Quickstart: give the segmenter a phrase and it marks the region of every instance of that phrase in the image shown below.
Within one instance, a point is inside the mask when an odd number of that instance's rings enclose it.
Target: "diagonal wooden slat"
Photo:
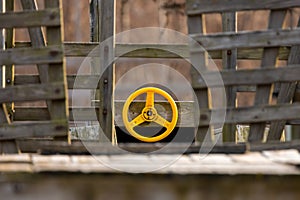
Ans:
[[[272,85],[258,85],[257,88],[255,99],[255,106],[269,104],[270,98],[272,94]],[[261,68],[264,68],[268,66],[276,66],[278,58],[279,50],[279,48],[265,48],[264,51],[263,57],[262,59]],[[282,28],[283,24],[286,14],[286,10],[272,10],[270,14],[269,25],[269,29],[271,30],[278,29]],[[250,127],[250,131],[248,141],[251,142],[255,142],[262,141],[263,139],[265,128],[266,123],[262,123],[260,124],[252,124]]]
[[[277,101],[278,104],[283,103],[290,103],[293,99],[296,90],[297,82],[292,82],[290,83],[282,83],[280,87],[279,93]],[[280,140],[281,137],[286,123],[286,120],[282,120],[284,121],[279,121],[271,123],[270,130],[270,134],[269,132],[268,139],[269,141],[276,140]],[[298,46],[293,46],[291,49],[290,56],[289,54],[288,64],[292,65],[295,64],[300,64],[300,45]],[[298,26],[299,28],[300,26],[300,21],[299,19]],[[299,75],[300,73],[296,73]]]

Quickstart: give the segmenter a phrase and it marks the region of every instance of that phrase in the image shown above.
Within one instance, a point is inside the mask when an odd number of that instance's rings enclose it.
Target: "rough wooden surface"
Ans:
[[[60,16],[59,11],[61,11],[57,8],[52,8],[54,9],[49,9],[38,11],[33,11],[13,12],[8,12],[4,14],[0,14],[0,21],[1,27],[6,28],[24,28],[28,27],[49,26],[56,26],[60,25]]]
[[[257,90],[255,96],[254,106],[263,105],[267,105],[272,102],[271,101],[271,97],[273,92],[273,88],[272,84],[266,85],[267,84],[263,85],[257,85]],[[267,67],[271,65],[275,68],[277,65],[279,52],[279,48],[275,47],[271,48],[265,45],[263,55],[261,62],[261,67],[262,69]],[[284,21],[287,11],[285,10],[271,10],[270,14],[269,21],[268,29],[274,32],[279,29],[282,29]],[[264,123],[256,124],[251,124],[250,129],[249,137],[248,140],[253,142],[256,141],[262,141],[265,129],[266,123],[262,122]]]
[[[188,44],[175,44],[171,45],[159,44],[116,44],[115,53],[116,51],[116,57],[129,58],[183,58],[190,58],[189,49]],[[76,42],[65,42],[64,47],[65,51],[64,52],[66,57],[89,57],[98,56],[99,52],[96,48],[99,43],[89,42],[84,43]],[[242,48],[244,49],[238,49],[237,59],[243,59],[260,60],[262,56],[262,48],[256,49]],[[288,60],[289,48],[280,48],[279,60]],[[222,59],[222,51],[208,51],[209,55],[212,59]],[[18,42],[15,44],[16,48],[25,47],[29,47],[31,43],[25,42]],[[181,55],[182,57],[178,56]]]
[[[279,151],[264,151],[260,153],[256,152],[241,154],[228,155],[224,154],[210,154],[201,158],[201,154],[173,155],[147,155],[139,154],[106,156],[106,155],[91,156],[61,155],[42,155],[32,154],[0,156],[0,172],[25,172],[30,173],[53,172],[71,172],[94,173],[119,173],[112,167],[115,167],[133,172],[140,169],[147,170],[155,169],[162,162],[174,159],[174,162],[166,164],[165,168],[158,169],[150,172],[156,174],[211,174],[234,175],[256,175],[260,174],[267,175],[300,175],[300,169],[297,167],[300,163],[300,153],[296,150],[283,150]]]
[[[263,0],[265,1],[255,0],[251,1],[247,0],[216,0],[212,1],[200,0],[188,0],[187,2],[188,14],[193,15],[206,13],[210,13],[240,11],[250,10],[279,9],[283,9],[287,8],[298,7],[300,6],[300,2],[299,1],[291,0],[287,0],[283,1],[279,0]]]
[[[220,50],[236,48],[249,48],[270,47],[289,46],[299,44],[300,42],[299,36],[300,32],[298,28],[293,30],[275,30],[253,31],[247,31],[235,33],[232,32],[228,33],[218,33],[206,35],[196,34],[190,36],[194,39],[200,43],[206,51],[213,50]],[[191,51],[203,51],[203,49],[195,48],[194,50],[192,47]]]

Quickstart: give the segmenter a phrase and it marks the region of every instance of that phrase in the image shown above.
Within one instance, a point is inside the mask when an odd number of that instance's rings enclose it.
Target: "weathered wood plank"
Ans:
[[[99,76],[95,75],[78,75],[80,76],[74,75],[68,75],[67,77],[67,81],[68,89],[69,89],[94,89],[98,86],[94,84],[99,81]],[[40,80],[38,75],[16,75],[15,78],[15,85],[33,84],[37,84],[40,83]],[[76,88],[75,87],[75,80],[76,82]]]
[[[293,99],[296,90],[297,82],[292,82],[288,83],[282,83],[280,86],[279,94],[277,99],[277,103],[279,104],[286,103],[290,103]],[[286,123],[285,119],[284,121],[280,121],[271,123],[270,130],[270,132],[267,139],[270,140],[280,140],[281,137]],[[288,60],[288,64],[292,65],[295,64],[300,64],[300,56],[299,58],[300,50],[300,46],[294,46],[291,48],[291,52]],[[298,27],[300,27],[300,22],[299,20]]]
[[[174,44],[170,45],[158,44],[116,44],[116,57],[127,58],[175,58],[173,59],[182,58],[178,55],[183,55],[184,58],[189,58],[189,46],[186,44]],[[100,51],[97,51],[97,47],[98,43],[88,42],[90,43],[81,43],[65,42],[64,47],[65,57],[92,57],[99,56]],[[263,52],[263,48],[255,49],[238,49],[237,59],[252,60],[260,60],[262,56]],[[279,60],[287,60],[289,53],[289,48],[283,47],[280,50]],[[212,59],[222,59],[222,52],[218,50],[219,51],[208,51],[209,55]],[[16,48],[25,47],[30,47],[31,44],[28,42],[16,42],[15,46]],[[169,49],[176,50],[176,54],[166,51]],[[167,50],[165,51],[161,49]]]
[[[300,105],[295,103],[296,104],[283,104],[271,106],[263,106],[247,107],[232,109],[228,108],[225,112],[226,112],[225,123],[240,124],[246,124],[264,122],[264,123],[272,121],[285,120],[299,120],[300,116],[299,117]],[[210,122],[211,116],[213,111],[215,116],[221,115],[218,113],[222,113],[225,111],[222,109],[206,110],[202,109],[200,116],[200,126],[206,126],[212,122]],[[213,123],[219,124],[223,123],[222,119],[215,118]]]
[[[14,49],[0,50],[0,64],[5,65],[25,65],[35,64],[56,63],[61,63],[63,59],[63,52],[61,47],[57,46],[50,46],[52,47],[36,48],[26,48]]]
[[[11,29],[5,29],[7,30],[0,29],[0,49],[2,49],[11,48],[13,40],[12,41],[13,34]],[[14,140],[9,140],[1,142],[0,143],[0,154],[5,154],[10,153],[8,154],[18,153],[18,149],[16,144]],[[12,66],[8,66],[2,67],[0,64],[0,88],[6,87],[6,84],[10,84],[6,81],[12,78],[12,73],[10,73],[12,68]],[[0,124],[9,124],[11,123],[11,119],[9,114],[12,114],[9,112],[11,109],[11,105],[5,104],[0,104]],[[5,0],[1,0],[0,3],[0,13],[3,13],[8,11],[13,10],[13,5],[14,1],[9,2]]]
[[[190,59],[192,64],[190,72],[191,76],[192,87],[194,88],[195,83],[196,83],[200,76],[199,75],[197,70],[199,70],[203,72],[207,71],[208,55],[206,52],[200,51],[202,52],[190,52]],[[202,14],[202,16],[189,16],[188,19],[188,30],[189,34],[194,34],[198,33],[202,34],[206,34],[206,29],[205,18]],[[209,94],[209,91],[206,89],[199,89],[201,90],[195,91],[197,99],[199,103],[199,107],[200,109],[205,108],[209,108],[211,105]],[[208,126],[197,129],[195,129],[196,138],[196,142],[202,142],[206,140],[210,141],[214,139],[211,128]],[[192,45],[193,44],[189,44],[189,52]],[[199,69],[195,69],[195,66],[199,66]],[[196,114],[194,113],[194,117],[197,118]]]
[[[39,123],[35,122],[36,123],[20,124],[0,125],[0,141],[5,140],[25,138],[42,137],[61,136],[65,136],[66,132],[68,128],[67,123],[66,121],[61,121],[59,122],[43,122]]]
[[[4,88],[0,89],[1,96],[0,97],[0,103],[17,102],[34,101],[52,99],[64,99],[65,97],[64,83],[51,83],[50,84],[30,85],[19,86],[15,86],[7,88]]]
[[[238,71],[232,70],[225,70],[218,72],[209,72],[203,73],[203,77],[205,77],[205,80],[209,83],[210,87],[234,86],[252,85],[265,84],[271,84],[277,82],[288,82],[299,81],[300,78],[299,75],[300,72],[299,65],[289,65],[289,66],[277,68],[268,67],[261,69],[237,70]],[[203,88],[207,87],[205,81],[200,77],[195,84],[194,88]],[[215,81],[220,74],[224,85],[221,85]]]
[[[32,108],[16,107],[15,110],[14,120],[17,121],[46,121],[51,119],[49,113],[47,112],[47,108],[31,107]],[[77,121],[97,121],[97,117],[98,109],[96,108],[86,108],[82,107],[84,108],[69,108],[69,114],[70,112],[69,120],[73,122],[76,118]],[[74,113],[76,113],[76,116],[74,120],[74,117]]]
[[[218,72],[209,72],[203,73],[203,77],[205,77],[205,80],[210,83],[210,87],[234,86],[238,86],[237,91],[240,92],[254,92],[256,91],[255,87],[250,87],[251,85],[264,84],[271,84],[277,82],[287,83],[289,82],[300,81],[300,77],[298,75],[300,72],[300,67],[297,65],[289,65],[284,67],[275,68],[267,67],[269,68],[259,69],[237,70],[238,71],[230,70],[225,70]],[[79,76],[73,75],[67,75],[68,88],[71,89],[95,89],[95,82],[99,81],[99,76],[95,75],[83,75]],[[15,85],[34,84],[40,83],[38,75],[15,75]],[[197,89],[206,88],[207,86],[200,76],[199,79],[194,84],[194,88]],[[218,75],[221,75],[224,84],[221,85],[220,83],[214,81]],[[77,83],[75,88],[74,87],[75,79]]]
[[[107,139],[114,142],[115,133],[114,126],[114,98],[115,76],[115,67],[114,63],[109,63],[115,57],[114,53],[115,45],[115,41],[110,39],[102,49],[101,47],[100,56],[101,57],[100,64],[100,72],[103,73],[98,85],[99,91],[99,98],[100,102],[99,107],[99,122],[102,129]],[[98,40],[100,43],[114,36],[115,32],[115,0],[98,0],[99,10],[99,18],[100,16],[99,25],[99,31]],[[102,138],[99,139],[102,140]]]
[[[237,49],[229,49],[231,50],[226,50],[222,52],[222,61],[223,69],[236,70],[237,68]],[[232,12],[228,13],[223,13],[222,16],[222,22],[223,32],[237,32],[237,13],[235,12]],[[225,124],[223,127],[223,141],[234,142],[235,142],[236,138],[235,134],[236,132],[236,126],[233,124]],[[227,106],[228,107],[236,107],[236,88],[232,87],[226,87],[225,90],[226,90]]]
[[[36,152],[38,149],[44,153],[49,153],[54,154],[58,153],[69,154],[90,154],[85,146],[86,145],[90,148],[88,149],[93,149],[93,152],[98,155],[118,155],[126,153],[126,151],[133,152],[140,153],[156,152],[156,154],[182,154],[183,148],[186,148],[186,144],[172,144],[167,147],[163,144],[158,143],[154,144],[118,144],[118,148],[108,144],[100,144],[96,141],[86,142],[84,144],[80,141],[73,141],[71,145],[65,142],[48,140],[18,140],[18,144],[23,153],[30,152]],[[243,144],[225,143],[222,145],[217,145],[212,148],[210,153],[245,153],[247,146]],[[198,154],[202,144],[197,145],[191,144],[184,153],[187,154],[196,153]],[[119,148],[124,149],[121,152]],[[156,151],[162,149],[164,151]]]
[[[53,9],[40,10],[36,11],[32,11],[12,12],[7,12],[3,14],[0,14],[0,27],[5,28],[25,28],[30,27],[51,26],[59,26],[60,24],[60,17],[59,12],[61,11],[57,8],[53,8]]]
[[[204,35],[199,34],[191,35],[191,37],[201,44],[201,45],[206,51],[217,50],[221,50],[239,48],[249,48],[270,47],[291,46],[300,44],[300,40],[299,36],[300,32],[299,28],[291,30],[276,30],[254,31],[246,31],[235,33],[218,33],[214,34]],[[203,51],[203,49],[195,48],[191,47],[191,51]]]
[[[36,48],[42,48],[46,46],[46,44],[45,37],[43,32],[42,27],[30,27],[32,28],[28,28],[29,35],[31,42],[31,47]],[[47,83],[49,78],[48,77],[48,72],[49,68],[48,64],[38,64],[37,66],[39,75],[39,79],[41,83]],[[27,10],[34,11],[38,10],[37,4],[36,0],[21,0],[21,3],[24,10]],[[49,111],[51,109],[52,104],[51,101],[46,101],[46,103]]]
[[[63,58],[60,63],[54,63],[49,64],[48,74],[49,74],[48,78],[50,83],[61,82],[63,83],[63,88],[61,88],[64,97],[59,99],[52,99],[51,106],[49,110],[50,115],[52,120],[64,120],[66,123],[64,127],[64,133],[67,138],[63,138],[70,142],[70,138],[68,134],[68,121],[67,121],[69,117],[68,102],[67,80],[66,79],[67,74],[66,71],[66,66]],[[47,45],[52,46],[59,45],[63,51],[63,40],[64,34],[63,29],[62,12],[59,13],[60,26],[51,27],[47,27]],[[45,8],[51,9],[53,8],[57,8],[61,11],[62,9],[62,0],[52,0],[50,1],[45,1]]]
[[[265,105],[270,103],[273,90],[271,83],[270,85],[258,85],[257,88],[254,104],[255,106],[260,105]],[[266,68],[267,66],[271,66],[276,67],[278,59],[279,49],[280,48],[271,47],[267,47],[267,45],[264,49],[263,57],[261,63],[261,68]],[[277,32],[274,30],[281,29],[283,26],[284,20],[287,12],[286,10],[272,10],[270,14],[268,29],[274,32]],[[263,139],[265,128],[266,123],[262,123],[258,124],[253,124],[250,126],[250,130],[248,140],[249,142],[262,141]],[[300,38],[299,36],[298,34],[298,38]]]
[[[232,12],[236,11],[257,10],[282,9],[284,9],[296,7],[300,7],[300,2],[296,0],[287,0],[283,1],[279,0],[263,0],[265,1],[255,0],[250,1],[248,0],[216,0],[212,1],[202,0],[187,0],[187,14],[190,15],[197,15],[205,13],[211,13]]]

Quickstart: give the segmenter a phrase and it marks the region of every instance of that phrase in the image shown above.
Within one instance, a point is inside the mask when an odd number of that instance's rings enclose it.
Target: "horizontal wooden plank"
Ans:
[[[18,140],[17,142],[21,150],[26,153],[30,153],[35,152],[39,150],[44,153],[48,153],[55,154],[59,153],[68,154],[89,154],[84,144],[80,141],[73,141],[71,145],[66,142],[61,141],[45,140]],[[246,151],[255,152],[259,152],[273,150],[280,150],[293,149],[300,150],[300,141],[296,140],[291,142],[280,142],[258,143],[239,143],[241,144],[229,143],[217,144],[212,148],[210,153],[245,153]],[[166,148],[164,152],[159,152],[157,153],[174,154],[182,153],[182,148],[186,146],[186,144],[173,144],[167,147],[162,144],[158,143],[154,144],[135,144],[119,144],[118,146],[122,149],[131,152],[139,153],[152,152],[156,151],[162,148]],[[84,142],[93,149],[93,151],[100,155],[102,154],[107,155],[121,154],[125,151],[119,151],[115,148],[108,144],[103,144],[99,145],[99,142]],[[192,144],[187,148],[185,152],[186,154],[199,153],[200,148],[206,148],[201,144]]]
[[[32,11],[12,12],[8,12],[0,14],[0,27],[3,28],[22,28],[31,27],[52,26],[60,26],[60,9],[56,8],[51,9],[41,10],[36,11]]]
[[[14,121],[43,121],[50,120],[50,116],[47,108],[39,107],[15,107]],[[99,112],[97,108],[92,108],[83,107],[79,108],[70,108],[69,111],[69,119],[70,121],[74,121],[74,113],[76,113],[76,115],[75,119],[78,121],[96,121],[98,120],[94,118],[97,116],[97,112]]]
[[[223,124],[223,119],[219,116],[223,116],[224,112],[226,113],[225,122],[232,124],[247,124],[261,122],[266,122],[282,120],[286,120],[288,121],[293,120],[300,119],[299,111],[300,113],[300,104],[286,104],[267,106],[244,107],[235,109],[229,108],[224,111],[223,109],[207,110],[202,109],[200,116],[199,126],[205,126],[215,124]],[[211,120],[211,116],[215,116],[212,122]]]
[[[222,50],[238,48],[245,48],[249,49],[249,48],[272,47],[289,46],[296,45],[300,44],[300,30],[299,28],[291,30],[279,30],[275,31],[271,30],[261,31],[245,31],[236,33],[234,32],[219,33],[206,35],[200,34],[194,34],[190,36],[199,43],[202,47],[200,49],[197,44],[197,46],[191,48],[191,52],[203,51],[203,47],[206,51],[218,50]]]
[[[68,131],[68,124],[65,120],[61,122],[40,122],[18,124],[9,124],[11,125],[1,124],[0,127],[0,140],[4,140],[26,138],[40,137],[61,136],[66,136]]]
[[[52,47],[36,48],[17,48],[4,50],[0,50],[0,65],[25,65],[36,64],[57,63],[62,63],[63,59],[63,47],[59,46],[50,46]]]
[[[280,9],[284,9],[296,7],[300,7],[300,2],[296,0],[262,0],[264,1],[258,0],[250,0],[252,1],[246,0],[216,0],[212,1],[206,0],[187,0],[187,6],[186,4],[187,14],[190,15],[196,15],[204,13],[210,13],[233,12],[237,11],[258,10]]]
[[[68,89],[93,89],[97,88],[97,84],[100,78],[96,75],[82,75],[78,76],[74,75],[68,75],[67,77]],[[38,75],[15,75],[15,85],[33,84],[37,84],[40,83],[40,79]],[[74,85],[75,83],[76,80],[76,86]]]
[[[203,77],[205,77],[205,82],[201,77],[196,84],[195,82],[194,88],[199,89],[206,88],[208,82],[210,87],[235,86],[239,86],[238,92],[255,92],[255,87],[241,87],[248,85],[267,84],[271,84],[277,82],[287,82],[300,81],[300,77],[298,75],[300,72],[300,65],[294,65],[292,66],[288,66],[277,68],[252,69],[248,70],[244,70],[230,71],[226,70],[218,72],[209,72],[203,73]],[[74,75],[67,75],[68,85],[68,89],[94,89],[97,87],[97,83],[100,78],[96,75],[82,75],[78,76]],[[15,75],[15,85],[34,84],[40,83],[38,75]],[[222,78],[222,82],[214,81],[219,79],[219,74]],[[76,88],[75,85],[75,79],[76,81]]]
[[[150,44],[146,45],[142,44],[116,44],[116,56],[124,58],[181,58],[179,55],[184,55],[189,57],[189,48],[187,44],[182,44],[178,45],[174,44],[167,47],[164,45],[165,48],[174,49],[181,49],[178,51],[178,55],[176,55],[167,51],[161,52],[161,44]],[[75,43],[65,42],[64,45],[64,52],[66,57],[86,57],[99,56],[99,52],[97,50],[93,50],[99,45],[96,43]],[[263,48],[258,49],[244,49],[238,49],[238,59],[260,60],[262,57]],[[287,60],[289,54],[290,48],[280,47],[279,60]],[[209,56],[214,59],[222,59],[222,51],[209,51]],[[16,42],[15,46],[18,48],[23,47],[30,47],[30,43],[26,42]],[[151,46],[151,49],[148,48]],[[141,46],[138,48],[136,47]]]
[[[198,82],[194,82],[194,88],[197,89],[206,88],[208,84],[210,88],[211,87],[235,86],[248,85],[255,85],[272,84],[278,82],[289,82],[300,81],[300,65],[293,65],[289,66],[277,68],[273,68],[269,67],[269,68],[258,69],[240,70],[226,70],[218,72],[210,72],[202,73],[202,77],[199,78]],[[222,81],[218,81],[221,77]]]
[[[35,107],[28,108],[16,107],[15,110],[14,121],[32,121],[30,120],[38,121],[44,121],[50,119],[49,113],[48,113],[46,108],[33,108]],[[193,102],[186,101],[188,102],[176,102],[180,113],[179,120],[177,127],[194,127],[193,111],[194,107],[193,108]],[[97,118],[96,118],[98,110],[97,108],[87,108],[81,107],[83,108],[70,108],[70,116],[69,120],[72,121],[76,120],[77,121],[97,121]],[[123,106],[125,102],[123,101],[115,101],[115,122],[116,126],[124,126],[122,116],[122,112]],[[169,107],[169,103],[160,101],[162,102],[156,102],[156,107],[159,113],[163,116],[170,116],[172,112]],[[133,118],[140,114],[145,104],[144,102],[134,102],[130,108],[129,117]],[[156,126],[160,126],[152,122],[149,126],[151,127]]]
[[[65,91],[63,83],[48,83],[50,84],[30,85],[15,86],[4,88],[0,88],[0,103],[18,102],[33,101],[45,100],[64,99],[65,97]]]
[[[281,120],[285,120],[289,122],[286,124],[292,124],[299,123],[300,119],[299,112],[300,108],[300,104],[283,104],[285,105],[267,106],[233,108],[229,108],[225,111],[221,109],[215,110],[201,110],[200,121],[199,120],[200,126],[205,126],[215,124],[219,124],[223,122],[218,116],[222,116],[222,113],[226,112],[225,123],[234,124],[249,124],[255,122],[267,122]],[[50,118],[46,108],[27,108],[15,107],[15,121],[27,121],[33,120],[40,121],[49,120]],[[194,110],[194,102],[177,102],[180,114],[179,122],[176,127],[195,127]],[[70,108],[70,121],[74,120],[73,112],[76,112],[76,121],[95,121],[95,114],[98,110],[94,108]],[[120,127],[124,126],[121,114],[124,102],[120,101],[115,103],[115,109],[116,113],[115,118],[115,125]],[[144,104],[143,102],[135,102],[130,109],[129,117],[133,118],[139,114]],[[166,116],[171,113],[171,111],[166,102],[158,102],[157,107],[162,116]],[[212,114],[217,118],[213,121],[210,121]],[[146,126],[152,127],[157,125],[154,123]]]
[[[209,147],[205,147],[201,145],[189,144],[187,147],[187,144],[181,144],[177,143],[166,146],[163,144],[158,143],[154,144],[119,144],[117,148],[109,144],[102,144],[96,141],[92,142],[84,142],[84,144],[80,141],[72,141],[71,145],[66,142],[61,141],[45,140],[18,140],[17,142],[22,152],[29,153],[38,151],[47,154],[55,154],[59,153],[68,154],[89,154],[89,153],[85,145],[92,149],[94,154],[101,155],[114,155],[123,154],[127,152],[143,153],[154,152],[155,150],[155,154],[182,154],[184,149],[186,149],[184,153],[189,154],[194,153],[198,154],[201,147],[203,151],[206,148],[210,150],[210,153],[244,153],[247,148],[245,144],[236,144],[230,143],[219,145],[215,145],[212,149]]]

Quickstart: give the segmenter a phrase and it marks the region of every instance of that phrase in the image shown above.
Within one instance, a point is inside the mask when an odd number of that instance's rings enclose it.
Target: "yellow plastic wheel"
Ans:
[[[174,129],[177,123],[178,117],[178,111],[177,106],[175,102],[171,96],[166,92],[161,89],[154,87],[146,87],[136,91],[128,97],[124,105],[122,115],[123,121],[125,126],[127,130],[132,136],[141,141],[150,143],[151,142],[157,142],[162,140],[168,136]],[[161,134],[157,136],[151,137],[147,137],[143,136],[135,131],[134,128],[140,125],[145,122],[154,122],[161,126],[167,129]],[[155,98],[154,99],[155,93],[160,95],[164,97],[169,103],[171,107],[172,111],[172,119],[173,120],[169,121],[163,118],[157,111],[154,106]],[[147,94],[145,106],[143,109],[141,114],[131,121],[129,121],[128,116],[129,107],[135,98],[143,94]]]

